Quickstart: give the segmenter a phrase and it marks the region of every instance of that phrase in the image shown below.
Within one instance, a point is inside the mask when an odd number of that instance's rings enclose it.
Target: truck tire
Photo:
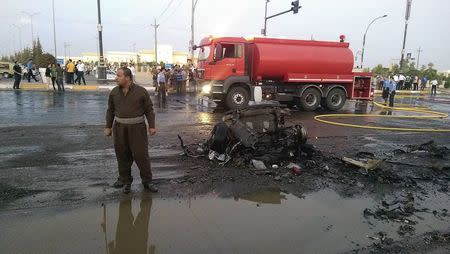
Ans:
[[[234,109],[241,108],[247,106],[250,99],[250,95],[248,91],[243,87],[238,86],[230,89],[227,94],[225,102],[227,107],[230,109]]]
[[[326,107],[330,110],[335,111],[340,109],[345,105],[346,99],[346,92],[341,89],[332,89],[328,94],[326,98]]]
[[[312,111],[316,109],[320,104],[321,97],[320,93],[317,89],[313,88],[307,88],[303,93],[300,98],[300,105],[303,110],[308,111]]]

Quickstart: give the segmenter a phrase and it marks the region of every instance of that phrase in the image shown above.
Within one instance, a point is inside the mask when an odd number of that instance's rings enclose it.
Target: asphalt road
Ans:
[[[449,219],[444,212],[450,205],[445,177],[420,182],[413,186],[407,181],[398,180],[414,174],[415,178],[423,178],[432,163],[447,165],[445,160],[429,161],[422,153],[397,155],[402,165],[387,168],[399,176],[379,174],[372,183],[372,178],[354,168],[346,168],[331,159],[354,155],[358,152],[370,152],[382,157],[392,151],[434,140],[438,146],[450,146],[450,135],[446,133],[389,132],[347,128],[323,124],[313,120],[313,116],[330,112],[303,112],[294,109],[287,120],[287,124],[303,124],[309,131],[309,142],[324,154],[321,163],[326,162],[332,172],[307,172],[296,178],[275,172],[264,175],[256,175],[248,170],[234,168],[221,168],[211,161],[182,158],[177,135],[181,135],[187,143],[199,143],[208,138],[211,128],[223,117],[223,111],[197,106],[197,98],[170,96],[167,105],[161,105],[153,98],[157,115],[157,136],[150,138],[150,153],[155,180],[160,185],[160,193],[153,195],[143,193],[139,183],[138,170],[133,166],[135,181],[132,195],[126,196],[109,186],[117,177],[117,167],[111,139],[102,135],[108,93],[104,92],[70,92],[62,93],[27,91],[0,91],[0,223],[3,229],[0,239],[0,244],[6,253],[94,253],[110,251],[120,253],[181,253],[296,253],[301,250],[306,253],[335,253],[356,250],[379,250],[372,244],[381,242],[379,232],[384,232],[401,247],[414,246],[423,253],[448,250],[448,245],[428,245],[421,249],[423,241],[432,231],[447,232],[450,228]],[[416,204],[429,209],[429,213],[414,214],[409,220],[415,220],[414,231],[405,237],[399,227],[406,223],[364,218],[363,211],[367,208],[374,210],[381,201],[403,199],[410,192],[414,195]],[[360,124],[411,127],[449,128],[449,119],[421,121],[423,120],[361,118],[346,121]],[[398,103],[417,103],[445,113],[450,113],[449,96],[426,97],[417,101],[409,98],[399,99]],[[348,102],[342,113],[386,114],[383,110],[370,105]]]

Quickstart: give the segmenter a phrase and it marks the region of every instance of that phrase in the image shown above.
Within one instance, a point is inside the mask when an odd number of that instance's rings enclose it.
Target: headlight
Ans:
[[[209,94],[211,91],[211,85],[203,85],[202,89],[202,93],[205,94]]]

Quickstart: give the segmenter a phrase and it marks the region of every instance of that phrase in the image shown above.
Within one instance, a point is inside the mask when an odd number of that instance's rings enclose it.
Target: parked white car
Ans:
[[[106,70],[106,79],[109,80],[115,80],[116,76],[116,72],[112,70]],[[95,78],[98,78],[98,73],[96,70],[95,74]]]

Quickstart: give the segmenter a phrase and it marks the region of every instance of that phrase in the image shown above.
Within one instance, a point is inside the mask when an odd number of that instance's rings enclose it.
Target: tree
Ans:
[[[55,57],[52,55],[48,53],[44,53],[35,60],[36,65],[40,68],[44,68],[48,66],[48,64],[55,63],[56,61]]]
[[[384,67],[380,64],[379,64],[374,68],[372,69],[372,73],[379,75],[386,76],[390,75],[389,74],[389,68],[386,68]]]
[[[429,80],[438,79],[438,75],[437,70],[433,68],[434,66],[434,64],[433,63],[429,63],[428,66],[428,68],[423,71],[422,74],[426,76]]]

